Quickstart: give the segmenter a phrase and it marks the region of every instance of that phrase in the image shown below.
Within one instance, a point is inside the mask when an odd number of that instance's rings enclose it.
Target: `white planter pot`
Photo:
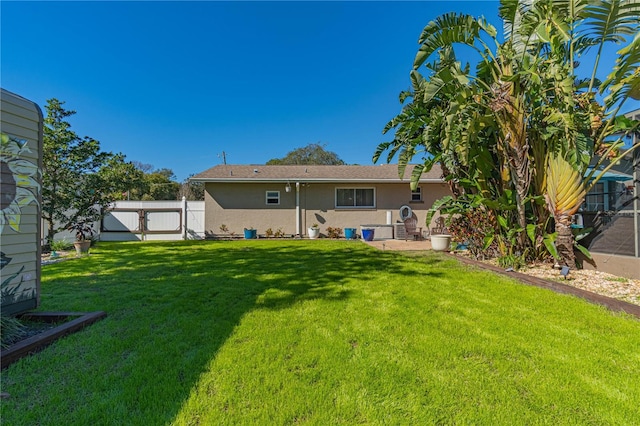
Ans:
[[[319,234],[319,228],[309,227],[308,230],[308,234],[310,239],[314,239],[318,238]]]
[[[91,241],[89,240],[84,240],[82,241],[75,241],[74,244],[76,251],[78,257],[88,254],[91,243]]]
[[[431,241],[432,249],[436,251],[448,251],[450,247],[451,241],[451,235],[442,234],[440,235],[431,235]]]

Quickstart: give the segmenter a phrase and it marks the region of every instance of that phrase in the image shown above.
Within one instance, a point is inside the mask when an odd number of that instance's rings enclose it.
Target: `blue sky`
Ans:
[[[380,133],[387,122],[400,111],[399,92],[410,87],[409,72],[418,47],[417,40],[422,28],[432,19],[445,12],[457,11],[485,17],[498,28],[497,1],[335,2],[1,2],[1,86],[39,104],[43,110],[47,99],[54,97],[65,102],[65,108],[78,111],[69,121],[80,136],[90,136],[100,141],[104,150],[124,153],[128,159],[172,169],[179,180],[221,163],[224,150],[228,164],[260,164],[310,143],[321,143],[349,164],[369,164],[377,144],[391,138]]]

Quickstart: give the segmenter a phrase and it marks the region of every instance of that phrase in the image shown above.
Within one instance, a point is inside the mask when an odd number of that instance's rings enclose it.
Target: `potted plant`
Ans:
[[[366,241],[373,241],[375,237],[375,228],[368,228],[362,227],[361,230],[362,234],[362,238]]]
[[[431,229],[430,237],[432,249],[435,251],[449,251],[451,246],[452,236],[448,232],[447,227],[451,220],[452,216],[450,215],[446,219],[443,215],[436,219],[436,227]],[[451,214],[452,213],[458,213],[461,211],[448,207],[448,203],[456,202],[451,196],[447,196],[442,199],[435,202],[433,206],[427,212],[426,223],[429,227],[437,211],[438,212]]]
[[[345,234],[345,238],[349,240],[358,238],[357,237],[356,230],[356,228],[345,228],[344,230]]]
[[[319,226],[317,223],[313,223],[311,227],[308,228],[308,234],[310,239],[314,239],[318,238],[319,234]]]
[[[448,233],[445,222],[445,218],[441,216],[436,221],[436,227],[432,228],[430,237],[432,249],[435,251],[449,251],[451,246],[452,236]]]
[[[431,234],[431,246],[434,251],[447,251],[450,249],[451,241],[451,235],[447,234]]]
[[[252,227],[250,228],[244,228],[244,238],[247,239],[256,239],[257,237],[257,230]]]
[[[90,223],[86,221],[80,221],[74,223],[66,229],[75,232],[75,236],[76,240],[74,243],[76,250],[77,256],[81,256],[88,253],[91,244],[94,231]]]

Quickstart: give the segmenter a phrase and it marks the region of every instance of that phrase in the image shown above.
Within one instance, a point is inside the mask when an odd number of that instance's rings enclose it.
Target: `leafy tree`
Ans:
[[[183,197],[190,201],[199,201],[204,200],[204,195],[205,189],[204,182],[199,182],[191,181],[190,178],[194,175],[192,174],[181,184],[178,196],[180,199]]]
[[[143,200],[147,201],[154,200],[175,200],[179,198],[180,184],[175,181],[175,175],[171,169],[165,168],[154,170],[153,165],[138,162],[134,162],[137,169],[142,172],[142,178],[137,182],[135,186],[129,189],[128,195],[128,199],[133,200]]]
[[[160,169],[144,176],[144,183],[148,191],[142,196],[141,200],[176,200],[178,197],[178,193],[181,185],[175,181],[175,176],[170,169]]]
[[[154,170],[154,166],[151,164],[143,163],[139,161],[132,161],[133,164],[136,168],[144,173],[150,173]]]
[[[99,142],[89,137],[80,138],[72,129],[67,119],[77,112],[63,109],[63,102],[53,98],[47,101],[46,109],[47,115],[44,121],[43,153],[42,218],[48,222],[47,239],[51,243],[55,234],[79,222],[91,222],[101,219],[106,207],[115,200],[122,199],[124,191],[136,184],[141,177],[141,173],[130,163],[125,161],[124,155],[101,151]]]
[[[344,161],[340,159],[336,153],[324,150],[324,145],[313,143],[306,146],[289,152],[285,157],[278,159],[271,159],[265,164],[270,165],[345,165]]]

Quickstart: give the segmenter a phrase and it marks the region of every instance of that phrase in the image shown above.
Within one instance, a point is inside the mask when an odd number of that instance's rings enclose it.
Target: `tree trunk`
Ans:
[[[458,199],[460,197],[461,193],[459,185],[455,182],[455,179],[453,179],[448,181],[449,188],[453,195],[453,199]],[[450,174],[450,170],[445,165],[441,163],[442,175],[443,179]]]
[[[511,180],[516,193],[516,204],[518,227],[523,230],[518,234],[518,240],[519,250],[523,252],[527,248],[528,241],[525,229],[527,225],[525,199],[528,193],[531,179],[531,174],[529,168],[529,160],[527,155],[528,147],[527,143],[520,140],[520,144],[512,146],[507,145],[505,150],[509,155],[507,164],[509,168]]]
[[[47,244],[51,244],[52,241],[53,243],[53,239],[55,234],[53,220],[48,220],[47,237]]]
[[[526,197],[526,192],[524,192],[528,190],[524,185],[518,184],[516,186],[516,198],[518,218],[518,224],[521,231],[518,235],[518,242],[520,250],[525,251],[528,241],[526,233],[526,228],[527,224],[526,217],[526,210],[524,202],[524,198]]]
[[[568,266],[572,268],[576,266],[574,250],[573,249],[573,234],[571,228],[571,216],[566,215],[562,215],[555,218],[555,229],[557,233],[556,246],[559,256],[558,263],[561,265]]]
[[[500,110],[499,121],[501,125],[502,135],[499,142],[503,145],[502,152],[509,171],[509,178],[516,193],[516,202],[518,226],[521,230],[517,237],[519,251],[524,252],[528,244],[528,240],[525,229],[527,224],[525,200],[527,196],[531,179],[529,156],[529,148],[527,136],[526,122],[522,106],[523,100],[519,88],[514,87],[512,83],[501,85],[495,94],[503,96],[502,101],[506,102]],[[511,70],[506,74],[511,75]]]

